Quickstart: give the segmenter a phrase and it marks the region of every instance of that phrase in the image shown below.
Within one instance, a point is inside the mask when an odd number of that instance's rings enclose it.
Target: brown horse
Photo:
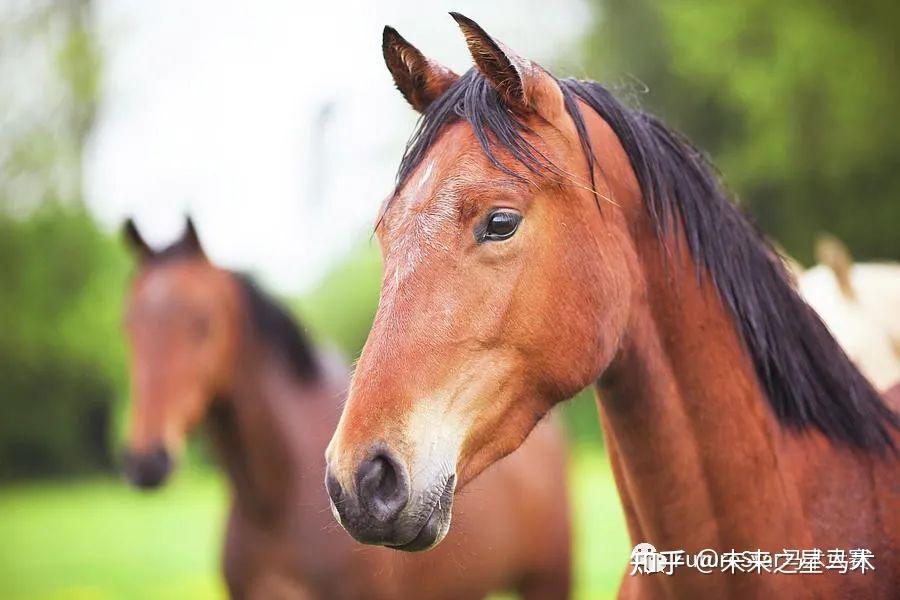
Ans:
[[[517,589],[527,598],[566,597],[569,581],[569,531],[564,474],[565,449],[559,428],[551,424],[528,446],[477,481],[458,518],[459,534],[436,554],[411,554],[357,545],[334,524],[322,483],[325,473],[324,448],[337,423],[348,382],[346,365],[316,351],[286,312],[243,277],[216,267],[206,259],[192,225],[179,242],[160,252],[152,252],[130,221],[125,233],[140,259],[127,310],[134,401],[126,474],[140,488],[162,484],[188,431],[204,421],[230,481],[232,494],[224,554],[224,572],[230,594],[236,598],[479,598],[492,590]]]
[[[355,372],[341,422],[328,448],[329,488],[345,528],[359,540],[400,545],[415,532],[437,543],[449,528],[451,502],[439,503],[440,516],[421,517],[435,496],[466,484],[487,466],[517,448],[550,407],[595,381],[608,450],[632,540],[667,550],[761,551],[855,549],[871,550],[877,571],[802,575],[739,573],[717,568],[707,575],[685,566],[665,574],[625,576],[620,596],[700,598],[747,597],[895,598],[900,585],[900,464],[897,457],[898,419],[845,356],[821,322],[793,290],[775,253],[728,199],[703,155],[654,117],[624,106],[596,82],[557,79],[535,63],[522,59],[467,18],[456,14],[476,66],[461,77],[428,59],[390,28],[385,29],[384,54],[398,89],[423,116],[400,165],[397,189],[382,208],[377,230],[384,257],[384,280],[376,319]],[[371,455],[391,457],[404,509],[373,513],[368,490],[353,486]]]

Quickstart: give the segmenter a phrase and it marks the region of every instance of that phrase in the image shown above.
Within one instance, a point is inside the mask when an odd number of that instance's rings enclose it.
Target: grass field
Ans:
[[[214,472],[188,471],[179,473],[165,489],[155,494],[139,494],[115,479],[17,485],[0,490],[0,597],[4,600],[73,599],[77,600],[222,598],[225,594],[219,575],[219,554],[226,495],[224,484]],[[628,558],[630,549],[607,459],[597,452],[579,451],[573,460],[572,479],[576,519],[576,598],[593,599],[612,598]]]

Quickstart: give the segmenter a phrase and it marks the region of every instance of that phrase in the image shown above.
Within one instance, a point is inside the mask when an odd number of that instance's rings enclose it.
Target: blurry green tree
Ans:
[[[594,0],[596,20],[586,40],[586,76],[617,83],[620,93],[675,125],[715,159],[726,181],[765,230],[802,261],[810,264],[814,234],[827,229],[843,238],[858,257],[900,259],[900,121],[894,118],[900,103],[897,33],[900,3],[881,0],[846,2],[801,0],[721,2],[697,0]]]
[[[127,261],[116,243],[98,230],[81,203],[82,148],[93,121],[99,61],[89,30],[89,4],[75,1],[4,11],[0,25],[4,49],[0,67],[5,84],[0,90],[3,126],[0,136],[0,478],[79,471],[110,466],[108,437],[114,397],[124,388],[123,353],[117,327]]]

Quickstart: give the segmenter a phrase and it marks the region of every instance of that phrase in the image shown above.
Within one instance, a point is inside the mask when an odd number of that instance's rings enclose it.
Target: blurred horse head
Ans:
[[[155,253],[144,240],[131,219],[125,224],[124,235],[138,262],[138,270],[132,281],[127,303],[125,327],[129,344],[133,402],[128,446],[125,456],[125,472],[128,479],[137,487],[150,488],[160,485],[168,475],[189,431],[201,421],[213,398],[230,384],[238,327],[237,316],[239,297],[234,280],[229,274],[210,263],[205,255],[192,222],[188,219],[182,237],[169,247]]]

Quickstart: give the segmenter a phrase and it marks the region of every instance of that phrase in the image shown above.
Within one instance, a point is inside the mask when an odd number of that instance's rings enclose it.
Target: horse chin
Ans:
[[[428,550],[438,545],[446,536],[449,531],[452,518],[452,506],[455,483],[455,478],[451,478],[447,482],[444,489],[435,505],[419,531],[413,539],[403,544],[388,546],[394,549],[409,552],[419,552]]]

